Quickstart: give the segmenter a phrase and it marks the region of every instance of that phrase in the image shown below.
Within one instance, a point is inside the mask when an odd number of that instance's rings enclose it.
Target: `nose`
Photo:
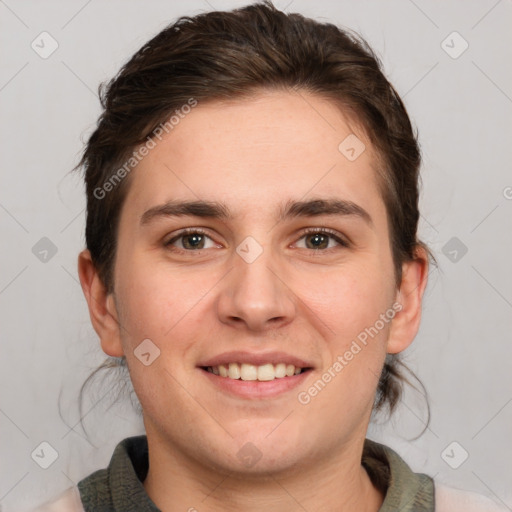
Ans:
[[[217,308],[220,321],[233,327],[247,329],[251,331],[262,331],[280,328],[291,322],[296,314],[296,305],[293,293],[282,272],[279,272],[279,266],[272,259],[270,249],[266,249],[256,260],[250,263],[246,262],[237,254],[233,254],[234,267],[227,275],[218,297]]]

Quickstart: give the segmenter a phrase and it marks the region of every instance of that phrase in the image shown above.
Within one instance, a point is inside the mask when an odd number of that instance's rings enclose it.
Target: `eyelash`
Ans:
[[[190,250],[186,249],[180,249],[172,246],[172,244],[181,238],[188,236],[186,235],[199,234],[205,236],[213,240],[206,231],[200,228],[186,228],[164,243],[164,246],[175,252],[184,254],[185,253],[201,253],[207,249]],[[346,248],[351,247],[348,241],[340,236],[337,232],[327,228],[307,228],[302,231],[298,240],[300,240],[308,235],[315,234],[327,235],[338,243],[341,247]],[[332,247],[327,249],[321,249],[317,250],[313,249],[309,249],[310,251],[317,252],[325,252],[329,253],[337,247]]]

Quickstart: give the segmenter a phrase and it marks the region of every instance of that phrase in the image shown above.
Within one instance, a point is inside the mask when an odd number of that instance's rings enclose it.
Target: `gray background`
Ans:
[[[423,437],[411,440],[422,431],[426,411],[420,394],[409,391],[393,420],[372,426],[369,435],[394,447],[414,469],[435,476],[438,481],[487,494],[511,507],[512,444],[511,325],[512,291],[511,252],[512,238],[512,151],[512,44],[512,6],[510,0],[460,1],[277,1],[275,6],[352,28],[363,34],[382,57],[387,74],[404,99],[420,135],[424,155],[421,235],[434,251],[440,265],[431,271],[421,332],[404,358],[423,380],[431,398],[432,420]],[[89,439],[81,428],[76,396],[84,379],[104,358],[91,326],[76,272],[77,255],[84,245],[84,196],[79,174],[70,173],[100,111],[96,93],[98,83],[110,78],[139,46],[179,15],[236,7],[248,3],[218,0],[181,2],[161,1],[22,1],[0,0],[0,54],[1,160],[0,217],[1,241],[0,305],[1,309],[0,496],[2,511],[19,510],[44,500],[108,463],[114,446],[124,437],[142,432],[142,425],[127,399],[108,409],[117,388],[101,381],[87,396],[83,419]],[[41,53],[52,48],[45,30],[59,44],[55,53],[44,59],[31,47],[32,41]],[[39,466],[51,462],[52,450],[40,442],[48,442],[59,456],[47,470]],[[53,255],[48,245],[47,237],[58,251]],[[466,40],[469,48],[458,56]]]

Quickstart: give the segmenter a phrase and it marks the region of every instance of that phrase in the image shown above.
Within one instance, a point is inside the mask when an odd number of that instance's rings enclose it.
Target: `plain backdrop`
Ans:
[[[415,471],[425,472],[441,482],[484,493],[512,508],[512,387],[511,383],[512,241],[512,66],[512,5],[509,0],[451,1],[436,2],[400,0],[390,1],[276,0],[276,7],[355,29],[367,39],[381,57],[387,74],[404,100],[419,134],[424,159],[423,170],[421,237],[432,247],[439,265],[431,271],[421,332],[404,357],[429,391],[432,418],[424,434],[417,439],[425,424],[425,404],[420,394],[409,390],[392,420],[371,426],[369,436],[394,447]],[[0,43],[1,173],[0,206],[1,244],[0,305],[1,309],[0,502],[3,511],[20,510],[48,498],[108,463],[114,447],[122,438],[143,432],[142,422],[126,397],[110,408],[117,388],[110,381],[98,382],[86,396],[81,427],[77,401],[78,391],[85,378],[104,358],[91,324],[76,272],[77,253],[84,247],[84,194],[79,174],[71,172],[100,112],[96,87],[110,78],[143,43],[180,15],[192,15],[212,9],[230,9],[248,2],[222,1],[28,1],[0,0]]]

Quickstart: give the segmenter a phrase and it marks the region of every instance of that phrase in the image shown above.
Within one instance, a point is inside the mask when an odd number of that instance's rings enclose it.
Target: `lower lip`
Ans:
[[[277,378],[271,381],[246,381],[239,379],[232,379],[228,377],[221,377],[200,368],[199,370],[216,386],[228,393],[239,397],[253,399],[265,399],[279,396],[299,386],[309,375],[312,370],[306,370],[300,374],[289,377]]]

